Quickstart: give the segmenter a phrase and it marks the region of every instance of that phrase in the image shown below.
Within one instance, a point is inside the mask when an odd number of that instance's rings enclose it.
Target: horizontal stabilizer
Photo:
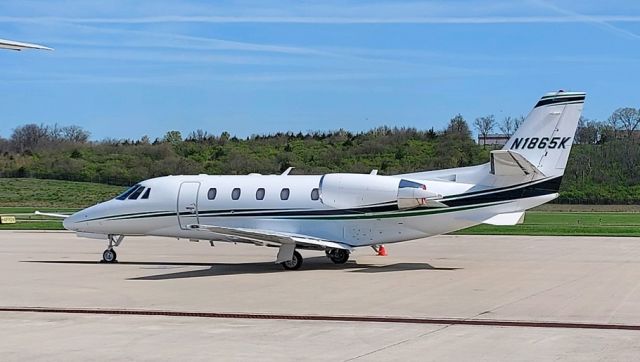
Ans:
[[[488,219],[483,221],[484,224],[497,225],[503,226],[510,225],[522,224],[524,220],[525,211],[519,211],[521,212],[505,213],[499,214],[492,217]]]
[[[534,179],[541,177],[545,177],[543,173],[520,154],[514,151],[506,150],[495,150],[491,152],[491,173],[497,176],[524,176],[535,175]]]

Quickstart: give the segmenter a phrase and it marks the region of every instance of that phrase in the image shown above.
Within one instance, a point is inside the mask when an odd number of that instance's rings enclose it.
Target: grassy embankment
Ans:
[[[16,216],[17,224],[0,224],[0,230],[63,230],[60,219],[34,215],[33,211],[38,210],[44,212],[71,213],[77,210],[114,197],[124,189],[123,187],[92,183],[50,180],[0,178],[0,215],[11,215]]]
[[[528,211],[525,217],[524,223],[520,225],[506,226],[480,225],[457,232],[457,234],[500,235],[558,235],[581,236],[640,236],[640,213],[626,212],[556,212]]]
[[[15,215],[19,222],[15,224],[0,225],[0,230],[18,229],[29,230],[41,229],[50,230],[62,230],[61,220],[32,215],[34,210],[65,213],[69,213],[79,209],[111,198],[123,190],[122,187],[90,183],[28,179],[0,179],[0,214]],[[640,212],[582,212],[548,211],[527,211],[524,224],[513,226],[501,226],[481,225],[457,232],[457,234],[533,235],[568,235],[585,236],[589,235],[612,236],[640,236]],[[548,205],[557,210],[576,210],[575,204],[564,209],[559,205]],[[635,208],[623,207],[622,210],[637,211]],[[595,209],[589,205],[588,210]],[[605,210],[612,210],[610,206]]]

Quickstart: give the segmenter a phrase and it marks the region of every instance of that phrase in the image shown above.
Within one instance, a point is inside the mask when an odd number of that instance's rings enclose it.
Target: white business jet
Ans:
[[[35,44],[19,42],[4,39],[0,39],[0,49],[4,49],[15,50],[19,51],[27,49],[53,50],[54,49],[44,46]]]
[[[399,242],[452,232],[478,224],[511,225],[523,222],[524,211],[556,199],[586,94],[560,91],[543,96],[514,135],[501,150],[491,151],[490,162],[477,166],[385,176],[377,174],[375,170],[370,174],[334,173],[319,175],[289,175],[289,170],[280,175],[251,174],[242,176],[186,175],[161,177],[142,181],[115,198],[80,211],[64,219],[63,226],[83,236],[108,240],[108,247],[103,254],[103,262],[116,262],[115,248],[120,245],[124,237],[148,235],[202,240],[252,244],[279,248],[276,259],[286,270],[300,269],[303,259],[297,249],[324,251],[329,259],[337,264],[345,264],[354,248]]]

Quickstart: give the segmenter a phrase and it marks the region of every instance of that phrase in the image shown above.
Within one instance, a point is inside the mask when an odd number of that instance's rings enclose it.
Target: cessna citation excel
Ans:
[[[556,199],[586,94],[560,91],[544,95],[503,149],[491,151],[489,162],[478,166],[384,176],[374,170],[369,174],[335,173],[320,175],[289,175],[289,169],[280,175],[251,174],[242,176],[186,175],[160,177],[140,182],[113,199],[85,209],[65,218],[63,224],[66,229],[76,231],[79,236],[98,238],[108,241],[108,247],[103,254],[103,262],[116,262],[114,247],[119,246],[124,237],[149,235],[182,238],[194,240],[220,241],[278,247],[276,262],[289,270],[300,268],[303,260],[297,249],[324,251],[329,259],[337,264],[345,264],[354,248],[406,241],[451,232],[479,224],[512,225],[522,222],[524,211]]]

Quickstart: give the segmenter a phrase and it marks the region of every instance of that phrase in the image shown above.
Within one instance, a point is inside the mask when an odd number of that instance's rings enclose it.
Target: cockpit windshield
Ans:
[[[138,198],[145,188],[144,186],[140,186],[132,192],[129,196],[128,199],[131,200],[135,200]]]
[[[137,200],[138,198],[143,199],[148,199],[150,195],[151,188],[146,187],[139,184],[136,184],[114,199],[121,200]],[[142,195],[142,197],[139,196]]]
[[[128,189],[123,193],[116,197],[115,199],[120,200],[124,200],[141,186],[140,184],[136,184]]]

